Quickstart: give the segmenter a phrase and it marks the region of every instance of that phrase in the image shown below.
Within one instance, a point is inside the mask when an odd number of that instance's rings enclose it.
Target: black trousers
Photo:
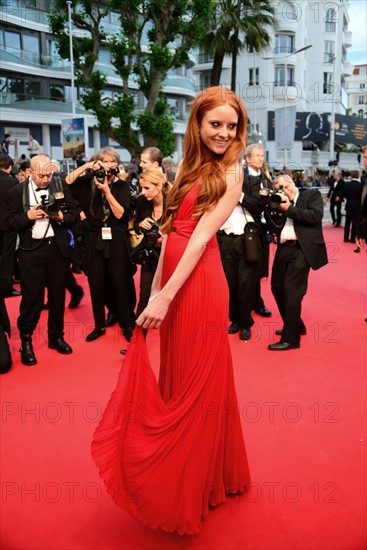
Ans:
[[[330,200],[330,212],[332,219],[333,223],[335,223],[339,226],[341,223],[341,216],[342,218],[341,211],[342,202],[341,200],[337,201],[334,200]],[[336,211],[336,216],[335,213],[335,209]]]
[[[271,288],[283,321],[283,330],[281,341],[285,342],[298,344],[300,341],[300,331],[306,327],[301,318],[301,306],[303,298],[306,293],[308,284],[308,278],[310,267],[299,245],[290,246],[285,245],[278,245],[273,265],[271,281]]]
[[[133,298],[131,295],[133,282],[131,264],[130,260],[127,240],[112,241],[109,250],[109,257],[105,257],[103,252],[96,248],[98,234],[88,234],[85,240],[88,246],[88,263],[85,264],[90,290],[94,321],[97,328],[103,328],[105,323],[105,305],[107,305],[110,312],[116,314],[121,328],[129,328],[131,323],[130,315]]]
[[[359,210],[347,210],[346,213],[344,231],[344,241],[351,240],[349,241],[355,242],[359,215]]]
[[[256,295],[256,286],[259,279],[259,268],[260,260],[257,262],[246,262],[244,252],[243,235],[234,236],[223,234],[218,234],[217,239],[219,244],[222,263],[224,271],[228,284],[230,297],[229,302],[229,318],[232,323],[238,323],[243,328],[250,328],[254,323],[251,313],[253,309]]]
[[[140,280],[140,290],[139,299],[136,316],[137,317],[140,315],[147,305],[149,300],[153,280],[156,269],[157,268],[148,262],[141,265]]]
[[[22,297],[20,305],[20,313],[17,323],[20,334],[32,334],[38,323],[43,308],[45,288],[47,288],[49,309],[48,314],[48,337],[64,337],[64,317],[66,273],[70,260],[62,255],[54,238],[45,240],[34,250],[26,251],[19,249],[18,251]],[[37,240],[33,240],[33,246],[38,245]]]

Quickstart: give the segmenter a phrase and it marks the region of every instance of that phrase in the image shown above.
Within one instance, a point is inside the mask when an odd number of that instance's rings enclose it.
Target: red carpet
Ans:
[[[150,530],[116,507],[106,492],[89,455],[91,438],[99,417],[115,385],[122,358],[119,351],[126,343],[115,326],[96,342],[86,343],[83,339],[93,326],[89,297],[85,298],[78,309],[66,311],[66,339],[73,346],[73,355],[62,356],[47,348],[47,313],[43,313],[34,346],[38,361],[36,367],[26,367],[20,364],[18,335],[16,324],[19,298],[7,299],[8,312],[14,327],[11,343],[14,365],[11,371],[1,377],[1,486],[2,490],[1,545],[2,550],[165,549],[317,550],[361,550],[366,547],[365,410],[366,382],[366,253],[353,254],[354,244],[342,243],[342,229],[326,226],[325,231],[330,263],[318,272],[311,272],[309,290],[304,301],[303,316],[309,334],[302,337],[301,349],[278,354],[266,350],[268,343],[278,340],[272,332],[281,325],[268,280],[263,283],[263,298],[274,315],[268,320],[257,316],[253,340],[246,343],[231,335],[237,390],[253,482],[250,492],[244,497],[233,499],[210,513],[197,537],[183,537]],[[158,358],[157,334],[148,335],[152,358]],[[84,275],[77,279],[87,289]]]

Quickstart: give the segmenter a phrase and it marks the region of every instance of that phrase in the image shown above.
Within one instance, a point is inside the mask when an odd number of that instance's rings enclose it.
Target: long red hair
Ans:
[[[228,168],[240,160],[241,153],[246,147],[247,112],[245,106],[236,94],[230,90],[220,86],[204,89],[197,97],[193,105],[185,134],[183,156],[179,173],[169,194],[161,231],[168,233],[177,214],[180,205],[184,197],[200,176],[198,197],[194,217],[199,219],[205,211],[213,207],[223,195],[226,189],[225,174]],[[230,105],[236,112],[238,116],[237,132],[234,141],[223,154],[219,155],[208,149],[202,142],[200,138],[200,128],[203,117],[210,111],[217,107],[226,104]]]

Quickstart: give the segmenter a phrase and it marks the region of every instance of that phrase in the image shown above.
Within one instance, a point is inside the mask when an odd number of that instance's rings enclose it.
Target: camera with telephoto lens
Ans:
[[[146,242],[151,245],[156,245],[158,240],[162,237],[159,231],[159,225],[155,222],[154,222],[149,230],[144,230],[144,237]]]
[[[277,209],[281,203],[288,201],[288,197],[284,190],[281,184],[277,190],[262,189],[261,188],[259,192],[262,203],[264,207],[269,207],[272,209]]]
[[[56,190],[48,195],[40,195],[41,203],[40,207],[51,219],[59,219],[59,211],[65,213],[67,209],[65,201],[65,196],[63,191],[61,174],[55,172],[52,176],[52,181]]]
[[[119,174],[120,170],[118,166],[111,166],[113,167],[109,167],[106,171],[104,168],[98,168],[97,170],[93,170],[94,177],[96,178],[99,183],[104,183],[105,178],[111,177],[112,176],[116,176]]]

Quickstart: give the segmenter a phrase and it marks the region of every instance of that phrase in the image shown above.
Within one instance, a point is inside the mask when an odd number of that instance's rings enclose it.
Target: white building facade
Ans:
[[[351,154],[345,145],[350,138],[355,142],[349,147],[356,152],[366,138],[364,120],[357,134],[350,125],[358,122],[344,118],[347,113],[346,78],[352,74],[353,67],[347,60],[347,51],[352,43],[352,36],[349,30],[348,2],[344,0],[291,1],[281,0],[274,2],[278,24],[276,31],[271,30],[272,41],[268,51],[259,54],[250,52],[242,53],[237,65],[237,91],[246,104],[251,124],[249,134],[250,141],[263,141],[267,152],[267,160],[271,170],[280,170],[286,164],[291,168],[306,171],[310,174],[316,170],[329,171],[329,162],[338,159],[340,168],[348,170],[356,168],[357,153]],[[200,87],[207,85],[210,77],[211,56],[199,56],[198,63],[193,69],[197,74]],[[231,60],[226,57],[222,72],[222,83],[228,86],[231,80]],[[286,134],[292,134],[294,141],[285,152],[281,141]],[[330,142],[334,142],[335,146],[330,149]]]

